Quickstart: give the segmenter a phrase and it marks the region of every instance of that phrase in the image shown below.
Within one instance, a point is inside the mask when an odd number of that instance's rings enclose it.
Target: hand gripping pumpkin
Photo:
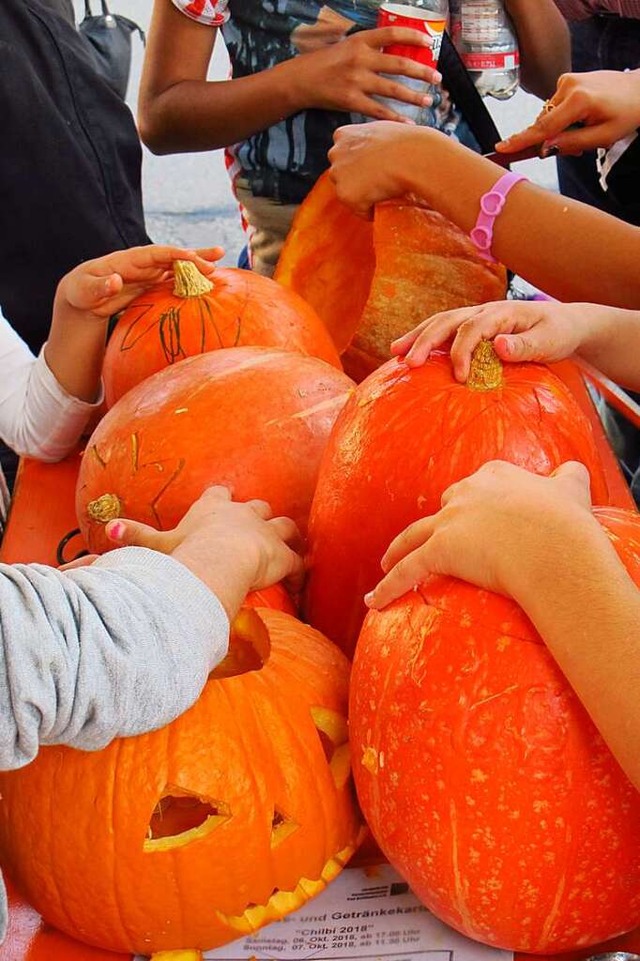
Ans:
[[[353,382],[341,371],[317,359],[293,352],[256,347],[222,349],[187,359],[156,374],[132,389],[106,414],[88,441],[79,473],[76,500],[77,518],[89,550],[100,552],[111,547],[104,534],[104,522],[116,516],[126,516],[166,530],[174,526],[203,491],[212,484],[229,485],[236,500],[267,499],[277,515],[291,516],[304,530],[322,453],[338,412],[354,387]]]
[[[286,290],[272,280],[249,271],[232,268],[217,268],[212,281],[204,277],[191,262],[175,261],[174,280],[163,283],[134,300],[121,315],[108,343],[103,368],[103,377],[107,404],[110,408],[123,394],[145,378],[171,364],[191,356],[220,348],[251,345],[288,349],[315,356],[339,368],[340,361],[330,336],[313,309],[293,291]]]
[[[488,460],[499,459],[515,463],[536,473],[548,474],[566,460],[580,460],[590,470],[594,502],[609,503],[606,487],[590,424],[566,386],[545,366],[533,364],[501,364],[488,341],[478,346],[467,385],[454,380],[448,354],[433,355],[423,367],[413,369],[391,360],[360,385],[339,416],[323,458],[309,521],[309,572],[303,608],[308,621],[351,653],[366,610],[362,598],[381,577],[380,560],[393,538],[410,523],[439,509],[443,490],[474,471]]]
[[[376,205],[373,223],[361,219],[340,202],[327,173],[321,177],[299,209],[279,260],[274,279],[300,294],[316,311],[333,337],[348,373],[359,381],[389,358],[389,343],[435,312],[504,298],[507,277],[503,267],[481,258],[467,235],[450,222],[412,197]]]
[[[358,843],[362,829],[351,784],[346,715],[349,666],[345,657],[327,640],[286,613],[245,611],[238,618],[228,657],[213,673],[196,705],[170,725],[149,735],[118,740],[98,753],[59,747],[43,748],[32,765],[0,776],[0,841],[5,869],[46,921],[74,937],[113,951],[149,953],[179,949],[207,949],[247,934],[303,905],[340,871]]]
[[[432,578],[384,610],[367,616],[359,639],[352,672],[350,726],[354,775],[362,810],[380,847],[432,913],[468,936],[499,947],[541,954],[583,949],[640,925],[640,795],[626,778],[530,622],[512,601],[450,578]],[[640,521],[639,514],[611,508],[597,513],[636,584],[640,585]]]

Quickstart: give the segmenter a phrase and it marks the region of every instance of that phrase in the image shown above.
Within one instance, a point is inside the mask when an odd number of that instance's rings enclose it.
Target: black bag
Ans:
[[[98,71],[103,78],[122,99],[126,97],[131,65],[131,37],[134,32],[138,33],[144,46],[146,40],[144,32],[139,25],[126,17],[111,13],[105,0],[101,0],[102,15],[94,16],[89,1],[85,0],[85,16],[77,29],[90,44]]]

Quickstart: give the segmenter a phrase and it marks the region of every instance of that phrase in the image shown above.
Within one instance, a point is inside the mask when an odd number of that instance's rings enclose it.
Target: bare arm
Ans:
[[[559,76],[571,69],[571,60],[570,37],[567,23],[552,0],[506,0],[505,7],[516,29],[520,49],[521,69],[521,82],[524,89],[543,99],[551,97],[555,90]]]
[[[449,488],[442,497],[443,510],[408,527],[392,544],[382,562],[386,576],[367,599],[369,606],[381,608],[433,572],[462,578],[481,587],[513,597],[528,615],[629,778],[640,788],[640,709],[637,693],[640,676],[640,594],[619,559],[608,538],[589,509],[588,476],[582,464],[564,464],[551,478],[541,477],[504,462],[490,462],[473,475]]]
[[[416,31],[397,28],[364,31],[311,52],[305,53],[250,76],[224,81],[207,81],[207,74],[218,30],[198,23],[185,16],[167,0],[155,0],[140,88],[138,119],[142,141],[156,153],[188,152],[214,149],[238,142],[306,108],[353,111],[380,118],[401,119],[395,112],[371,99],[371,94],[391,96],[413,103],[422,103],[421,97],[401,85],[380,77],[381,72],[422,78],[430,82],[435,79],[432,69],[409,60],[380,53],[380,48],[392,42],[423,44],[426,39]]]
[[[589,301],[633,309],[640,305],[640,230],[591,207],[525,182],[514,186],[494,227],[493,254],[503,263],[548,294],[564,301]],[[358,212],[366,216],[374,202],[414,192],[468,233],[475,226],[481,196],[492,188],[504,173],[500,168],[435,130],[391,124],[363,124],[340,128],[335,134],[335,144],[329,155],[339,197]]]
[[[197,256],[194,252],[175,247],[149,245],[116,252],[81,264],[60,281],[55,296],[51,329],[44,349],[45,361],[58,382],[68,394],[83,401],[94,402],[98,391],[105,347],[106,331],[109,317],[118,312],[151,285],[158,283],[171,268],[174,260],[183,259],[194,260],[207,276],[213,269],[212,263]],[[223,252],[219,247],[203,252],[212,259],[219,259]]]

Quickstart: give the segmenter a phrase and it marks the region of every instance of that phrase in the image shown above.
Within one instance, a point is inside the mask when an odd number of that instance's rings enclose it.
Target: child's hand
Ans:
[[[380,609],[413,588],[431,574],[451,575],[470,582],[482,588],[516,597],[520,583],[531,585],[528,575],[529,565],[545,560],[557,544],[561,552],[566,548],[562,542],[584,524],[598,525],[590,511],[589,478],[585,466],[576,462],[564,463],[549,477],[541,477],[506,462],[494,461],[486,464],[471,476],[451,486],[442,496],[442,508],[438,513],[413,523],[393,541],[380,563],[386,575],[364,600],[370,608]]]
[[[559,78],[556,91],[531,126],[496,145],[498,151],[516,151],[531,145],[541,143],[548,147],[557,147],[562,154],[577,154],[600,147],[607,147],[636,130],[640,124],[640,70],[626,71],[603,71],[564,74]]]
[[[232,502],[230,492],[226,487],[217,486],[207,489],[190,509],[175,529],[163,532],[141,523],[123,519],[112,520],[106,527],[107,535],[121,546],[140,546],[170,554],[186,566],[215,593],[232,619],[249,591],[266,587],[286,579],[293,588],[299,587],[303,573],[303,562],[296,550],[301,540],[295,523],[287,517],[273,517],[269,505],[265,501]]]
[[[188,260],[194,262],[200,271],[208,277],[214,269],[214,262],[220,259],[223,254],[222,248],[217,247],[197,252],[171,246],[146,245],[119,251],[82,263],[61,280],[56,293],[54,313],[74,311],[101,319],[109,318],[123,309],[150,286],[162,281],[171,271],[172,263],[176,260]]]
[[[381,48],[394,45],[432,46],[432,39],[414,28],[384,27],[359,32],[309,53],[302,54],[294,60],[297,76],[297,94],[301,108],[348,111],[374,118],[412,123],[391,108],[375,100],[374,96],[387,97],[418,106],[430,105],[432,97],[411,89],[400,82],[389,79],[382,74],[418,79],[434,85],[441,81],[441,75],[433,68],[406,58],[384,53]]]
[[[388,122],[354,124],[338,128],[334,134],[334,145],[329,151],[330,175],[335,185],[339,199],[353,209],[355,213],[365,217],[370,216],[371,208],[378,202],[402,195],[405,191],[402,173],[411,160],[412,148],[415,138],[429,135],[444,136],[426,128],[419,128]]]
[[[453,337],[450,353],[455,377],[462,383],[467,380],[473,350],[481,340],[493,340],[494,347],[501,360],[514,362],[533,361],[549,363],[561,360],[578,351],[603,317],[612,314],[613,309],[586,304],[563,304],[545,301],[512,301],[507,300],[443,312],[429,318],[391,344],[391,354],[403,357],[408,366],[415,367],[424,364],[432,350],[440,346]]]

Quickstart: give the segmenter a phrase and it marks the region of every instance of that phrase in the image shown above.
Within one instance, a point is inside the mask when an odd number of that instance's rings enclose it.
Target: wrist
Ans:
[[[540,505],[540,510],[531,512],[528,519],[528,531],[518,538],[518,563],[513,563],[513,554],[506,555],[500,580],[504,587],[504,593],[513,598],[536,625],[558,601],[578,591],[585,580],[585,571],[592,568],[601,556],[611,550],[606,534],[590,511],[576,504],[569,507],[564,503],[559,507],[551,510],[548,504]]]

